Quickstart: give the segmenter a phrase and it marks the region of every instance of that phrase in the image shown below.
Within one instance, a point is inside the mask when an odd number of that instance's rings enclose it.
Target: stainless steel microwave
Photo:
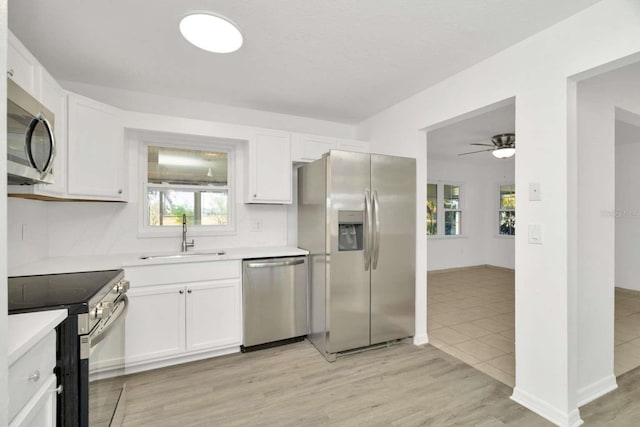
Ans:
[[[7,80],[7,160],[8,184],[26,185],[40,183],[54,183],[52,168],[55,155],[54,120],[54,114],[9,78]]]

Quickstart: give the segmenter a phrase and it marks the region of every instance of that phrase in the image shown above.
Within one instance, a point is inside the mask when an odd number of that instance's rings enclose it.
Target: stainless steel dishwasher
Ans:
[[[243,342],[242,351],[252,350],[301,339],[308,334],[308,264],[306,256],[243,260]]]

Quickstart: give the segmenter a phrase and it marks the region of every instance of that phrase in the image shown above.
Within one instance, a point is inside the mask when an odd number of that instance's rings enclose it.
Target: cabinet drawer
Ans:
[[[9,379],[8,383],[10,392],[9,407],[9,419],[13,419],[25,404],[51,375],[55,367],[56,347],[56,332],[52,331],[35,345],[19,359],[9,367]]]
[[[200,281],[221,280],[235,278],[239,278],[241,273],[240,269],[241,265],[240,261],[236,260],[178,263],[159,265],[125,267],[125,275],[133,287],[161,285],[164,284],[187,283]]]

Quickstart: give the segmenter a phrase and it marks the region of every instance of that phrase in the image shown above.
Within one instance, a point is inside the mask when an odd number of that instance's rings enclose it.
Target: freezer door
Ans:
[[[367,264],[371,240],[367,237],[368,225],[367,218],[370,214],[370,208],[364,199],[370,200],[370,154],[355,153],[339,151],[332,151],[327,158],[328,177],[327,184],[328,196],[328,219],[330,259],[327,277],[327,353],[333,353],[368,346],[370,334],[370,269]]]
[[[327,249],[327,234],[326,230],[327,218],[326,205],[327,195],[326,190],[327,174],[326,157],[298,168],[298,243],[300,247],[309,251],[309,331],[308,338],[321,353],[326,356],[327,319],[326,314],[326,275],[328,268],[329,253]]]
[[[371,181],[373,213],[373,237],[371,281],[371,344],[379,343],[415,335],[415,276],[416,186],[415,159],[379,155],[371,154]]]

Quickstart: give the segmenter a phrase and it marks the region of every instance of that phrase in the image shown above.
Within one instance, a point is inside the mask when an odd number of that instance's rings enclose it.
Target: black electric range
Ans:
[[[90,409],[94,404],[90,400],[90,355],[99,354],[94,348],[92,341],[102,341],[114,323],[119,323],[126,311],[128,301],[125,295],[129,285],[124,278],[124,270],[109,270],[58,274],[8,277],[8,304],[9,314],[66,308],[68,312],[68,318],[56,328],[57,336],[57,354],[56,373],[58,380],[58,385],[62,385],[62,392],[58,395],[57,426],[87,426],[96,424],[90,417]],[[97,394],[91,389],[91,395]]]

